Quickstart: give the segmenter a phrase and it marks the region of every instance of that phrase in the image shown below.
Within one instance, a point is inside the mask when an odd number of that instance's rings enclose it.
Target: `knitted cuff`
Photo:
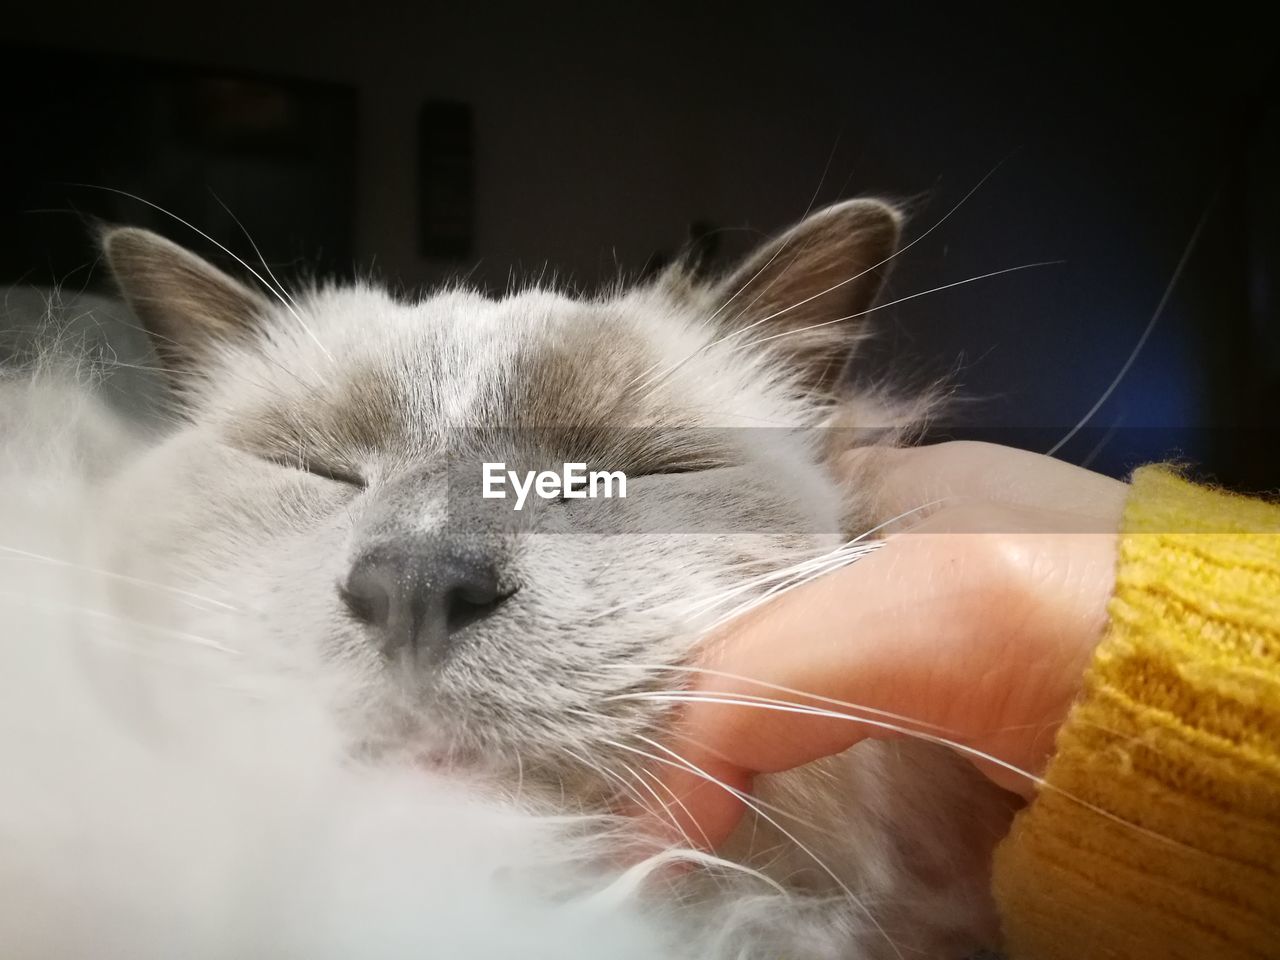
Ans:
[[[1137,470],[1125,514],[1109,627],[1086,676],[1082,694],[1061,729],[1044,787],[996,852],[994,882],[1010,956],[1018,960],[1106,958],[1280,958],[1280,506],[1194,486],[1164,467]]]

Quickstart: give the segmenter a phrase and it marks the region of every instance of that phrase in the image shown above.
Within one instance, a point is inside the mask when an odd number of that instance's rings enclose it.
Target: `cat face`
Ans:
[[[884,204],[859,199],[821,211],[765,246],[726,280],[700,285],[674,270],[656,282],[588,300],[536,288],[495,300],[461,288],[405,303],[367,285],[319,288],[298,299],[272,289],[272,300],[156,235],[126,227],[105,233],[104,249],[122,291],[149,331],[172,379],[181,422],[116,482],[114,516],[128,518],[119,565],[186,584],[235,608],[220,630],[233,632],[236,647],[268,668],[319,670],[361,743],[490,767],[600,795],[613,791],[597,758],[636,762],[637,735],[661,726],[663,708],[631,695],[676,684],[709,625],[772,585],[760,576],[815,556],[841,542],[842,495],[828,470],[829,445],[817,430],[845,411],[836,386],[862,312],[870,306],[896,242],[899,216]],[[626,498],[500,500],[483,497],[483,464],[500,462],[512,470],[559,470],[568,461],[626,474]]]

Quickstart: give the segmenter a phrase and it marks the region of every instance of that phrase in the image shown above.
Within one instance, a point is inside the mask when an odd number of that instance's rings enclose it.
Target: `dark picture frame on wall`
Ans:
[[[307,273],[346,276],[354,269],[359,92],[350,85],[109,54],[0,47],[0,81],[10,93],[14,108],[5,116],[9,143],[40,143],[40,149],[0,151],[0,282],[101,287],[104,281],[92,268],[98,258],[93,234],[96,223],[124,223],[148,227],[220,259],[223,254],[174,217],[180,217],[242,255],[256,248],[275,269],[305,264]]]

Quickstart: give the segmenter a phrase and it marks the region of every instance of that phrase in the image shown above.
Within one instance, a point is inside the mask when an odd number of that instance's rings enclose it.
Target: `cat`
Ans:
[[[140,435],[56,386],[10,381],[11,410],[72,409],[75,436],[106,450],[71,483],[73,508],[23,510],[79,518],[52,539],[84,569],[65,597],[89,598],[131,629],[128,657],[88,645],[76,683],[121,732],[164,757],[215,757],[206,769],[154,761],[145,774],[161,787],[136,815],[163,821],[226,772],[240,804],[256,782],[228,757],[248,743],[249,768],[289,755],[293,730],[334,768],[301,751],[309,788],[323,768],[341,799],[396,778],[475,795],[443,849],[456,854],[484,814],[579,826],[536,844],[557,889],[636,885],[612,917],[648,955],[841,957],[964,956],[998,941],[986,880],[990,852],[1011,815],[1007,799],[964,762],[928,743],[866,741],[842,756],[758,780],[759,807],[716,856],[651,849],[609,813],[622,801],[663,805],[644,769],[680,760],[665,742],[676,707],[644,694],[681,688],[709,628],[785,581],[787,571],[876,526],[865,485],[838,474],[838,456],[856,442],[890,442],[916,420],[925,401],[897,404],[847,386],[843,375],[897,248],[903,215],[886,201],[856,198],[821,210],[764,244],[727,276],[703,281],[677,264],[655,279],[582,299],[536,285],[496,300],[458,285],[406,303],[369,283],[321,285],[296,296],[253,270],[261,286],[240,281],[165,238],[134,227],[105,229],[101,248],[124,299],[150,336],[171,387],[170,426]],[[543,469],[579,461],[626,473],[627,497],[607,500],[529,499],[522,511],[479,497],[485,461]],[[290,806],[273,793],[252,842],[212,828],[191,857],[216,863],[209,886],[258,868],[219,852],[260,841]],[[241,955],[301,943],[253,932],[269,913],[234,931]],[[403,852],[416,883],[432,846],[411,829]],[[343,867],[338,855],[315,858],[307,889]],[[192,903],[172,904],[190,918],[188,937],[212,936]],[[686,856],[693,869],[627,871]],[[510,955],[473,943],[446,955]],[[93,782],[120,796],[120,786],[95,766]],[[439,890],[454,862],[437,864],[429,889]],[[516,843],[514,865],[538,859]],[[279,897],[271,874],[252,880]],[[553,849],[573,852],[565,875]],[[493,849],[483,842],[478,861],[493,866]],[[470,888],[462,868],[452,898]]]

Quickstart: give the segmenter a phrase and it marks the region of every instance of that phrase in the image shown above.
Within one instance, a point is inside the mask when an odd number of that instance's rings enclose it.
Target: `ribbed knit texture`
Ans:
[[[1015,960],[1280,958],[1280,507],[1194,486],[1164,467],[1138,470],[1126,510],[1108,632],[1098,649],[1080,697],[1058,735],[1056,751],[1038,798],[1018,818],[996,855],[995,890],[1005,928],[1007,953]]]

